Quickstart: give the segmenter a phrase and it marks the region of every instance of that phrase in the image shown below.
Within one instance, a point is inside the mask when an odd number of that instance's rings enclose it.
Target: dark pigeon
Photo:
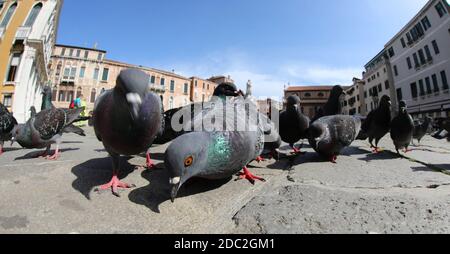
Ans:
[[[337,85],[333,87],[331,91],[330,96],[326,104],[321,108],[317,109],[316,114],[311,123],[322,117],[327,116],[338,115],[342,113],[342,107],[340,99],[344,92],[343,88],[339,85]]]
[[[18,123],[14,117],[3,104],[0,103],[0,156],[3,152],[3,146],[5,141],[10,141],[12,138],[14,133],[18,127]]]
[[[204,104],[207,105],[215,102],[219,99],[225,100],[227,98],[242,96],[243,94],[242,90],[238,90],[235,84],[226,82],[221,84],[217,86],[210,101],[204,102],[191,103],[191,104],[183,107],[172,109],[167,111],[163,113],[164,124],[160,132],[154,142],[156,144],[165,144],[186,133],[185,129],[190,129],[188,128],[183,128],[183,130],[174,129],[172,125],[172,120],[176,122],[181,125],[185,125],[185,123],[190,122],[194,119],[195,115],[200,112]],[[189,116],[189,119],[185,119],[186,116]]]
[[[436,120],[435,125],[435,126],[438,131],[431,136],[433,137],[440,140],[446,138],[447,138],[448,141],[450,141],[450,118],[440,118]]]
[[[420,122],[414,125],[414,127],[413,138],[418,140],[419,146],[421,141],[426,134],[430,127],[432,123],[432,118],[427,116],[423,121],[421,124]]]
[[[52,89],[48,86],[44,86],[42,94],[42,99],[41,110],[52,109],[56,108],[52,102]],[[65,133],[74,133],[81,136],[86,136],[84,130],[72,124],[71,125],[66,127],[64,130]],[[79,116],[73,123],[90,120],[90,117],[85,117]],[[33,105],[30,110],[32,115],[36,113],[36,110]],[[67,112],[68,114],[69,110],[70,109],[61,109]]]
[[[393,140],[397,152],[398,154],[400,149],[404,149],[405,153],[411,151],[408,148],[413,138],[414,126],[414,122],[412,117],[408,114],[407,110],[407,106],[405,101],[399,101],[399,112],[398,116],[393,119],[391,123],[391,129],[390,131],[392,140]]]
[[[259,162],[264,160],[263,157],[276,158],[278,158],[278,148],[280,148],[282,143],[281,137],[278,132],[274,122],[265,115],[260,113],[259,116],[259,120],[263,129],[264,133],[264,148],[262,153],[256,160]]]
[[[380,104],[378,108],[370,112],[366,119],[363,122],[361,128],[361,132],[359,136],[365,137],[369,137],[369,142],[375,153],[381,152],[378,146],[379,141],[388,133],[390,129],[391,117],[391,101],[389,96],[385,95],[380,99]],[[373,145],[373,140],[375,140],[375,145]]]
[[[250,173],[246,166],[258,156],[260,155],[263,149],[264,141],[264,135],[262,127],[258,122],[257,118],[258,113],[256,108],[247,110],[245,101],[242,97],[232,98],[234,109],[236,113],[232,118],[230,114],[226,114],[224,122],[222,117],[216,117],[215,123],[219,126],[223,124],[227,126],[240,126],[247,121],[249,122],[248,127],[254,129],[232,129],[212,128],[207,124],[208,130],[187,133],[179,137],[173,141],[166,151],[165,156],[165,165],[170,177],[170,184],[172,185],[171,198],[173,202],[176,197],[179,189],[188,179],[195,177],[210,179],[223,179],[231,176],[244,169],[239,179],[246,179],[253,183],[257,180],[265,180]],[[201,115],[197,115],[193,121],[193,126],[202,126],[210,117],[221,115],[223,108],[211,104],[203,110]]]
[[[64,129],[71,125],[79,116],[82,110],[83,109],[65,110],[53,108],[41,111],[33,116],[24,124],[19,125],[19,126],[13,137],[13,140],[19,143],[22,147],[30,149],[36,149],[47,148],[44,152],[38,155],[38,157],[46,156],[46,159],[55,160],[60,156],[59,147],[64,130]],[[51,156],[49,155],[50,149],[52,144],[56,144],[56,148],[55,153]]]
[[[294,95],[287,98],[287,106],[286,110],[280,113],[280,117],[279,126],[280,131],[279,131],[282,141],[288,143],[291,148],[293,148],[295,153],[300,153],[299,149],[295,147],[295,143],[302,139],[307,138],[306,131],[308,130],[310,121],[309,118],[302,114],[300,104],[301,102],[298,96]]]
[[[344,148],[350,146],[352,142],[356,139],[361,127],[361,119],[355,116],[339,115],[334,116],[328,116],[320,118],[311,125],[308,132],[309,137],[308,139],[311,146],[316,152],[325,158],[329,159],[332,163],[336,163],[337,156],[339,155]]]
[[[160,97],[149,91],[149,76],[145,73],[136,69],[128,69],[122,71],[117,78],[116,85],[113,89],[105,92],[98,98],[94,106],[93,121],[94,128],[96,135],[112,158],[113,166],[113,176],[110,182],[100,187],[101,190],[111,189],[114,195],[119,196],[118,192],[118,188],[130,188],[131,185],[121,182],[118,177],[120,169],[119,165],[120,155],[136,155],[146,151],[146,162],[148,168],[155,167],[150,157],[150,148],[158,133],[161,129],[161,123],[162,117]]]

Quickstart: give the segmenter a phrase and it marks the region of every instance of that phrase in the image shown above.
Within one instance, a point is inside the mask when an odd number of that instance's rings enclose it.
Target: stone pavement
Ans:
[[[162,165],[165,146],[159,146],[152,149],[152,155],[160,169],[151,171],[135,170],[135,166],[145,164],[145,157],[123,158],[122,163],[124,181],[135,184],[137,188],[122,191],[119,199],[108,192],[98,193],[94,191],[96,187],[109,181],[111,176],[111,162],[101,144],[96,139],[91,128],[87,129],[88,137],[69,135],[64,136],[63,153],[59,161],[52,162],[41,159],[28,159],[38,150],[22,150],[17,147],[9,148],[0,158],[0,233],[428,233],[450,233],[450,175],[450,144],[445,141],[438,141],[428,137],[405,158],[400,158],[393,153],[390,139],[387,135],[381,144],[387,151],[377,155],[370,154],[367,143],[358,141],[341,156],[336,165],[323,161],[305,145],[306,155],[285,158],[277,162],[272,160],[261,163],[252,163],[251,171],[266,178],[267,182],[257,182],[254,186],[245,181],[235,181],[235,177],[221,181],[194,180],[184,186],[175,203],[170,203],[168,177]]]

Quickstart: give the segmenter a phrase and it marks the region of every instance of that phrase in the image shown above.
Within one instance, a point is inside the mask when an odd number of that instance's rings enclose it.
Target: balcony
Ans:
[[[30,34],[31,32],[31,27],[19,27],[16,33],[16,40],[26,40]]]
[[[150,87],[151,92],[152,91],[163,93],[165,92],[165,87],[164,85],[160,85],[150,84],[149,89]]]

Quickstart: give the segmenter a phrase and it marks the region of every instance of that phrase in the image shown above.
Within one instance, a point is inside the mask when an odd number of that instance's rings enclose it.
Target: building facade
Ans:
[[[53,98],[54,104],[58,107],[68,107],[71,101],[81,95],[86,100],[88,111],[92,111],[96,99],[101,93],[114,87],[118,76],[121,71],[128,68],[137,68],[147,73],[150,77],[149,89],[157,94],[159,94],[163,102],[164,110],[168,110],[188,105],[193,102],[200,102],[210,100],[218,83],[213,82],[223,82],[232,80],[223,76],[209,80],[196,77],[188,78],[174,73],[141,66],[134,65],[106,59],[107,52],[99,49],[64,45],[56,45],[51,59],[50,68],[50,77],[53,94]]]
[[[41,99],[41,92],[44,85],[48,83],[49,77],[49,63],[56,37],[58,22],[63,0],[10,0],[8,1],[0,1],[0,97],[1,101],[7,108],[13,112],[18,122],[23,123],[28,119],[30,106],[34,106],[40,109]]]
[[[364,90],[364,86],[365,82],[362,80],[354,77],[353,81],[353,85],[348,88],[344,91],[345,94],[342,98],[342,114],[353,115],[359,114],[360,115],[365,115],[366,113],[365,109]]]
[[[450,8],[447,0],[430,0],[414,18],[396,35],[385,45],[385,50],[390,62],[397,98],[406,101],[410,112],[414,118],[422,118],[425,114],[434,117],[449,116],[450,108],[450,92],[449,88],[450,68]]]
[[[388,95],[391,98],[392,106],[395,110],[397,107],[397,103],[393,77],[390,65],[389,58],[385,50],[382,50],[381,52],[365,65],[365,72],[363,72],[363,82],[364,82],[361,107],[361,115],[367,115],[373,110],[377,108],[380,100],[384,95]]]
[[[300,98],[301,102],[301,109],[302,113],[311,118],[315,117],[316,110],[324,106],[327,102],[331,92],[333,86],[294,86],[292,87],[288,87],[284,92],[284,109],[285,107],[286,99],[292,95],[296,95]]]

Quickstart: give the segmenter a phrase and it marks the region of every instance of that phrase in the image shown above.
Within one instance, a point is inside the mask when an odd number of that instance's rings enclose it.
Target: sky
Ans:
[[[195,76],[206,78],[216,75],[231,75],[238,87],[244,89],[248,79],[253,81],[253,94],[258,97],[269,96],[281,96],[285,85],[350,85],[353,77],[361,77],[363,66],[382,50],[384,45],[426,4],[427,0],[138,0],[130,1],[108,0],[64,0],[59,26],[57,43],[86,47],[96,47],[107,51],[107,58],[124,62],[171,71],[188,77]]]

